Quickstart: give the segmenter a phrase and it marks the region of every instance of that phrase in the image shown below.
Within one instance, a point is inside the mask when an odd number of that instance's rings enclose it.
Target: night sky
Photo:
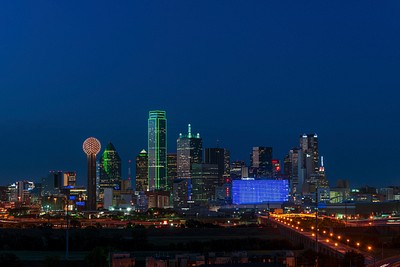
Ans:
[[[86,184],[86,158],[81,145],[89,135],[98,138],[104,148],[109,141],[113,142],[123,161],[124,177],[127,177],[127,160],[135,158],[142,148],[147,148],[147,121],[149,109],[167,110],[169,152],[175,152],[178,132],[186,132],[188,123],[192,124],[193,132],[202,134],[204,147],[222,146],[231,149],[232,160],[248,160],[252,146],[273,146],[275,158],[282,159],[289,149],[298,145],[299,134],[316,132],[319,137],[320,153],[324,158],[327,176],[333,186],[339,178],[349,179],[351,186],[369,185],[374,186],[400,185],[398,166],[400,157],[400,110],[400,1],[392,1],[136,1],[9,1],[0,2],[0,146],[0,185],[25,178],[36,181],[50,170],[77,170],[80,185]]]

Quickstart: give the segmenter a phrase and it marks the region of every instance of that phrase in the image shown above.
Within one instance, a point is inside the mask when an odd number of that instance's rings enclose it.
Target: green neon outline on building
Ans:
[[[167,184],[167,125],[166,112],[159,110],[155,110],[153,111],[149,111],[148,126],[148,179],[149,191],[158,190],[166,190]]]

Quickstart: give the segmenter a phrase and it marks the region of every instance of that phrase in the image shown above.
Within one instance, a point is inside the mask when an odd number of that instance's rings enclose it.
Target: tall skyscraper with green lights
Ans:
[[[156,110],[149,112],[148,125],[148,191],[161,190],[168,190],[167,185],[167,120],[165,111]]]
[[[110,142],[105,149],[100,159],[99,166],[99,185],[100,189],[99,196],[100,200],[102,200],[105,187],[106,188],[111,188],[116,190],[120,190],[121,186],[121,161],[120,157],[113,144]]]

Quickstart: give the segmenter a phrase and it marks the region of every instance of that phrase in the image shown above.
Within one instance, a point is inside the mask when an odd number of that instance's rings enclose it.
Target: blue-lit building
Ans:
[[[255,179],[248,179],[234,180],[232,182],[232,200],[233,204],[255,204],[279,202],[283,202],[288,201],[289,189],[289,185],[288,180]]]

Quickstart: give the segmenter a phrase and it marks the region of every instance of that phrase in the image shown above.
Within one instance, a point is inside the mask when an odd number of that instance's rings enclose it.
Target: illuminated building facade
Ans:
[[[173,207],[177,209],[188,208],[189,205],[188,202],[190,200],[191,194],[191,186],[190,179],[180,178],[178,178],[174,180],[173,185]]]
[[[167,126],[166,111],[155,110],[157,111],[149,111],[148,128],[148,181],[149,191],[160,190],[167,190]]]
[[[303,168],[304,176],[304,180],[310,179],[312,175],[318,173],[319,169],[319,159],[318,142],[318,138],[317,134],[313,133],[314,134],[306,134],[300,135],[299,142],[300,140],[300,146],[302,154],[301,157],[302,158],[301,165],[302,170]]]
[[[275,178],[280,176],[281,172],[281,170],[280,161],[276,159],[273,159],[272,162],[272,177],[276,177]]]
[[[218,185],[223,185],[225,182],[226,178],[230,178],[230,154],[228,150],[223,148],[206,148],[205,151],[205,161],[203,161],[207,164],[216,164],[218,167]]]
[[[8,191],[8,187],[6,186],[0,186],[0,201],[8,201],[7,193]]]
[[[89,137],[84,141],[83,146],[83,150],[87,156],[87,182],[88,180],[87,189],[87,195],[86,210],[97,210],[96,193],[96,156],[99,152],[101,148],[101,144],[97,139],[93,137]]]
[[[232,193],[233,197],[232,202],[234,204],[255,204],[279,202],[279,203],[283,202],[288,201],[289,185],[287,180],[276,180],[258,179],[260,180],[252,179],[244,179],[240,180],[232,180]]]
[[[230,166],[230,176],[231,180],[235,179],[246,178],[248,177],[248,167],[246,167],[246,165],[244,161],[233,161]]]
[[[50,171],[47,177],[41,179],[41,194],[42,196],[47,195],[45,196],[51,195],[62,194],[65,187],[68,186],[76,186],[76,172],[74,171],[52,171],[54,170]]]
[[[60,194],[60,192],[64,185],[63,182],[63,172],[61,171],[53,171],[53,170],[48,173],[47,177],[43,178],[42,181],[42,196],[47,195],[51,195]]]
[[[169,208],[170,206],[170,193],[166,191],[151,191],[145,193],[148,199],[148,208]]]
[[[192,178],[192,164],[198,164],[202,163],[202,140],[199,133],[192,135],[191,130],[191,126],[189,123],[188,128],[188,134],[186,135],[180,134],[177,143],[177,178]]]
[[[113,144],[110,141],[107,145],[99,161],[99,199],[102,200],[103,198],[104,190],[107,188],[111,188],[114,190],[121,190],[121,161],[120,157]]]
[[[318,135],[314,133],[310,134],[304,134],[300,136],[300,143],[301,153],[299,156],[299,162],[300,166],[299,173],[299,184],[303,182],[302,190],[303,196],[310,198],[315,200],[315,192],[317,191],[324,190],[324,195],[329,195],[328,191],[329,184],[326,178],[325,174],[325,170],[323,162],[323,158],[321,158],[321,164],[319,164]]]
[[[169,153],[167,156],[168,174],[168,187],[171,192],[173,188],[173,182],[177,177],[177,154],[175,153]]]
[[[29,204],[30,202],[31,196],[30,192],[35,188],[35,184],[31,181],[23,180],[25,181],[20,181],[16,182],[17,194],[17,198],[18,202],[22,202],[26,204]]]
[[[299,170],[301,166],[300,164],[299,166],[299,156],[301,157],[299,152],[302,152],[297,148],[292,148],[288,153],[285,158],[284,163],[284,175],[289,179],[290,187],[290,192],[294,199],[302,193],[302,187],[303,181],[299,181]]]
[[[216,189],[219,183],[219,168],[217,164],[192,164],[192,168],[191,187],[192,185],[191,194],[191,200],[193,200],[195,204],[206,205],[208,204],[209,200],[215,200],[215,195]]]
[[[136,168],[135,183],[136,187],[135,191],[147,191],[148,189],[148,156],[147,151],[143,149],[138,155],[136,158]]]
[[[218,181],[217,186],[212,189],[218,193],[212,193],[215,194],[215,199],[225,201],[229,201],[231,197],[231,187],[230,164],[230,154],[229,150],[222,148],[205,148],[205,164],[216,164],[218,167]]]
[[[264,177],[271,177],[272,175],[272,147],[253,147],[252,153],[251,156],[251,176],[255,178]]]
[[[76,172],[74,171],[67,171],[63,173],[63,186],[70,186],[75,187],[76,185]]]

